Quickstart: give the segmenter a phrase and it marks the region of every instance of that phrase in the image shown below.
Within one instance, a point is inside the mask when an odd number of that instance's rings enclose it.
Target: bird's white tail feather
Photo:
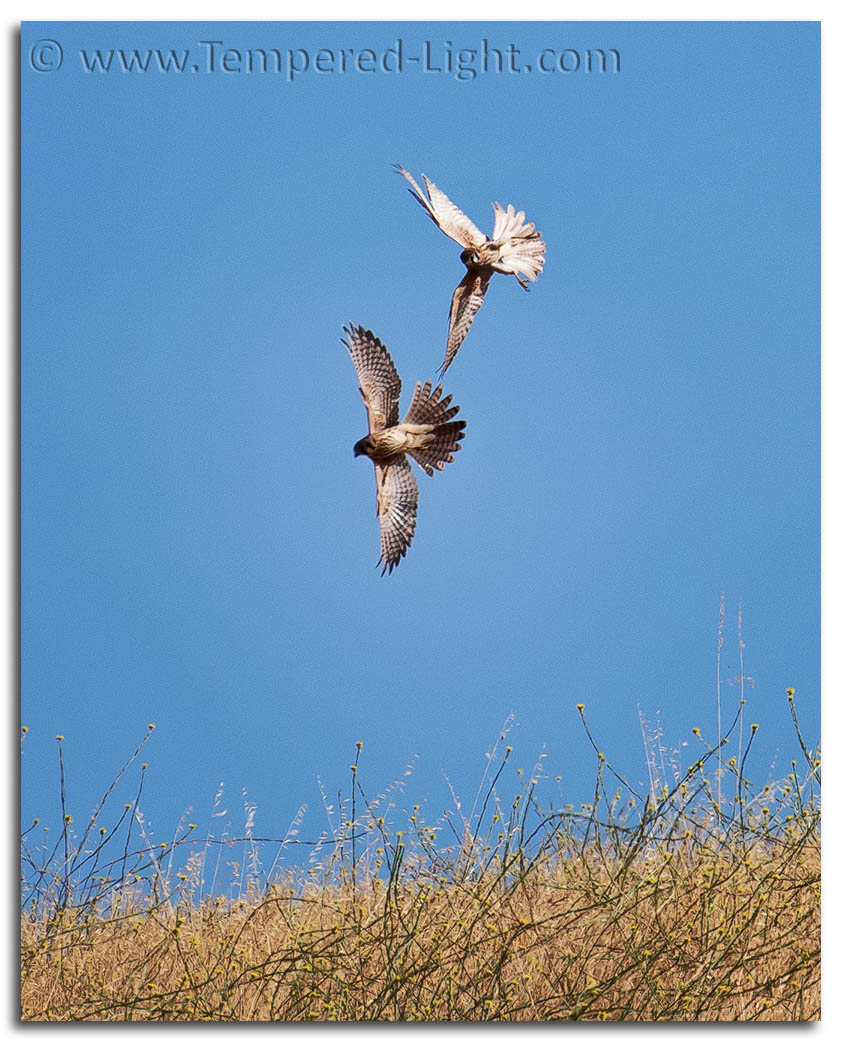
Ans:
[[[530,237],[535,231],[534,223],[525,221],[525,211],[516,211],[510,203],[505,209],[498,203],[494,203],[495,219],[492,237],[494,241],[501,242],[506,239]]]
[[[498,203],[494,204],[495,217],[493,240],[501,246],[500,262],[535,282],[543,267],[546,247],[535,227],[533,222],[526,222],[524,211],[516,211],[510,203],[505,209]]]

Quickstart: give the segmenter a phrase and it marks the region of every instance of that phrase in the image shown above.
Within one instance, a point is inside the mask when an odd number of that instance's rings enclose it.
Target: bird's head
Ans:
[[[460,255],[460,258],[466,266],[474,266],[478,265],[479,261],[478,255],[475,249],[469,248],[465,248]]]
[[[355,442],[354,449],[354,454],[355,458],[361,455],[369,455],[372,448],[372,446],[369,435]]]

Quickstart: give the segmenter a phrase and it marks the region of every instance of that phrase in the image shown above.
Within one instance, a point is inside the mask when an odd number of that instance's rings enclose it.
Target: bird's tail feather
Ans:
[[[425,384],[417,383],[415,389],[414,394],[405,418],[405,423],[420,424],[436,424],[445,423],[453,418],[459,412],[459,406],[451,406],[452,395],[441,398],[443,388],[439,384],[434,390],[429,379]]]
[[[459,405],[451,405],[452,395],[441,398],[443,388],[439,384],[434,390],[429,380],[423,385],[418,383],[405,419],[405,423],[434,426],[433,437],[424,446],[411,449],[410,454],[429,476],[436,470],[441,470],[454,459],[454,453],[460,449],[459,441],[464,437],[465,421],[452,419],[459,411]]]
[[[463,420],[457,420],[438,425],[435,430],[433,439],[421,448],[412,448],[409,453],[428,475],[432,476],[435,470],[443,470],[447,463],[454,461],[454,454],[462,448],[459,443],[464,436],[464,430],[467,423]]]
[[[493,240],[501,246],[500,261],[535,282],[543,267],[546,246],[532,222],[526,222],[524,212],[515,210],[510,203],[505,209],[498,203],[494,204],[495,217]]]

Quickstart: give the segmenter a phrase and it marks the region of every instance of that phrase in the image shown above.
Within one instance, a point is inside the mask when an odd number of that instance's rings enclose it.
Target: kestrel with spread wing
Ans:
[[[369,434],[354,444],[354,456],[366,455],[373,460],[377,486],[377,514],[379,519],[382,574],[392,571],[400,562],[412,540],[416,526],[418,487],[407,456],[412,457],[428,475],[443,469],[461,447],[458,442],[464,437],[465,421],[452,419],[459,412],[459,406],[451,406],[452,395],[443,398],[440,384],[433,390],[430,381],[417,384],[404,421],[399,423],[398,415],[401,381],[387,348],[371,331],[359,326],[342,327],[347,338],[342,341],[348,349],[359,379],[360,390],[368,415]]]
[[[451,301],[447,347],[444,361],[439,372],[443,374],[452,362],[482,304],[490,279],[495,272],[513,275],[524,290],[529,290],[527,279],[534,282],[542,271],[546,246],[532,222],[526,222],[524,211],[516,211],[510,203],[505,209],[498,203],[494,203],[494,226],[491,238],[483,234],[464,213],[459,210],[438,187],[422,174],[427,191],[426,197],[411,175],[400,164],[395,164],[396,170],[409,182],[411,194],[423,207],[429,216],[444,233],[463,247],[461,258],[467,269],[466,274],[455,290]]]

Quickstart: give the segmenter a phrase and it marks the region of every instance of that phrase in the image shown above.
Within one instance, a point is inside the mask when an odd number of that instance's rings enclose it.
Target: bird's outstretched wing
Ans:
[[[433,221],[445,234],[465,248],[476,248],[487,240],[487,236],[478,229],[473,223],[437,186],[422,175],[427,191],[427,198],[408,171],[396,163],[395,168],[410,184],[410,192],[425,210]]]
[[[418,500],[418,487],[408,459],[404,456],[399,456],[385,464],[375,462],[375,471],[377,483],[377,511],[379,520],[381,553],[378,563],[383,565],[381,574],[392,571],[400,562],[411,542],[415,531]]]
[[[453,295],[450,311],[448,338],[445,359],[439,371],[440,375],[444,373],[450,365],[464,340],[476,314],[482,305],[492,273],[489,269],[469,270],[457,287]]]
[[[368,414],[370,433],[378,433],[386,427],[397,425],[401,381],[387,348],[370,330],[351,324],[343,329],[347,338],[342,341],[349,351],[359,379],[360,389]]]

